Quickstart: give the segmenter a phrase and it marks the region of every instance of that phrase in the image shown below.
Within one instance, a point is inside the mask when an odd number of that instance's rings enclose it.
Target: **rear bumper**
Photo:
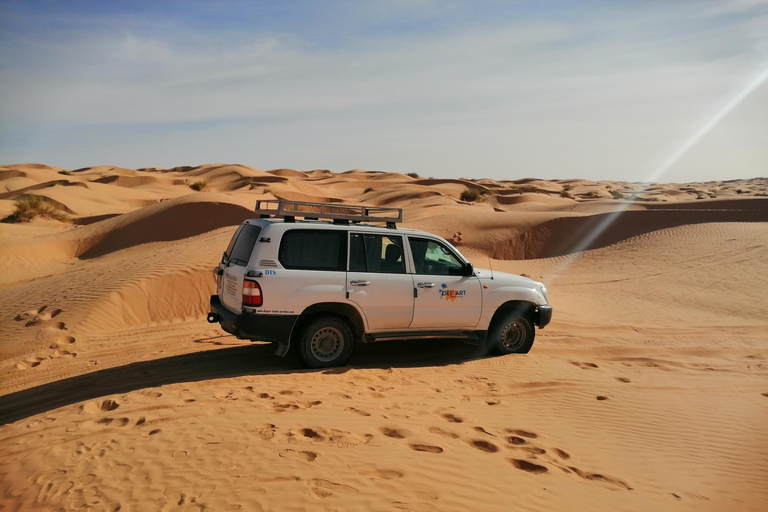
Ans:
[[[299,315],[276,315],[243,313],[235,314],[224,306],[217,295],[211,295],[210,300],[210,309],[209,320],[220,324],[223,330],[240,338],[255,341],[263,341],[276,342],[278,346],[277,352],[281,355],[285,354],[289,348],[291,334]]]
[[[535,322],[533,322],[539,326],[539,328],[543,328],[550,323],[552,316],[553,309],[552,306],[546,305],[538,305],[537,308]]]

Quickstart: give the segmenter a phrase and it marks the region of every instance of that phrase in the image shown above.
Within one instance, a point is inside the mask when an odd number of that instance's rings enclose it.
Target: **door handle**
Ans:
[[[436,285],[434,283],[422,282],[420,283],[419,283],[416,285],[420,288],[432,288]]]
[[[370,281],[361,281],[357,280],[359,281],[352,281],[351,280],[350,285],[358,287],[363,287],[368,286],[370,285]]]

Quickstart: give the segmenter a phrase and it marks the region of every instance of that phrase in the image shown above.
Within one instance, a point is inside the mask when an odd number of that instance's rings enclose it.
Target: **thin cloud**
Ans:
[[[69,14],[71,30],[19,32],[12,45],[4,39],[0,79],[4,140],[0,148],[14,160],[46,160],[63,167],[89,166],[97,153],[102,162],[128,166],[177,165],[179,158],[197,161],[237,161],[258,167],[410,169],[428,175],[510,177],[514,175],[605,177],[641,179],[674,150],[670,148],[767,60],[765,33],[755,29],[767,23],[768,14],[758,6],[745,7],[749,16],[692,15],[690,6],[651,4],[576,10],[558,14],[521,12],[493,17],[484,12],[461,23],[469,4],[454,2],[441,14],[444,3],[403,3],[382,8],[366,4],[343,8],[336,4],[324,16],[356,21],[371,33],[325,39],[317,28],[301,33],[307,22],[302,16],[280,11],[272,29],[249,32],[236,22],[231,30],[189,28],[190,20],[132,19],[127,13]],[[744,172],[761,173],[754,163],[767,153],[766,144],[743,149]],[[730,114],[730,122],[749,131],[757,130],[754,113],[743,113],[741,107]],[[728,176],[727,161],[712,161],[699,168],[699,174]],[[219,28],[224,14],[220,8],[210,14]],[[141,152],[126,149],[126,139],[141,147]],[[100,147],[89,147],[96,131]],[[768,107],[749,103],[750,110]],[[723,151],[732,162],[735,152]]]

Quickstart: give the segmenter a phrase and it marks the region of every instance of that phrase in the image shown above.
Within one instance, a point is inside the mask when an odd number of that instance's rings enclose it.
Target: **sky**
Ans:
[[[280,168],[413,172],[426,177],[516,179],[523,178],[682,182],[768,177],[768,0],[563,1],[405,0],[162,1],[0,1],[0,164],[41,163],[71,169],[104,164],[129,168],[234,163],[265,170]]]

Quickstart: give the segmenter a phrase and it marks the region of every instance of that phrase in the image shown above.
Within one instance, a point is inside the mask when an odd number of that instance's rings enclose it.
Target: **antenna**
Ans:
[[[488,256],[487,256],[489,263],[489,268],[491,275],[490,279],[493,280],[494,278],[493,279],[492,261],[490,257]]]

